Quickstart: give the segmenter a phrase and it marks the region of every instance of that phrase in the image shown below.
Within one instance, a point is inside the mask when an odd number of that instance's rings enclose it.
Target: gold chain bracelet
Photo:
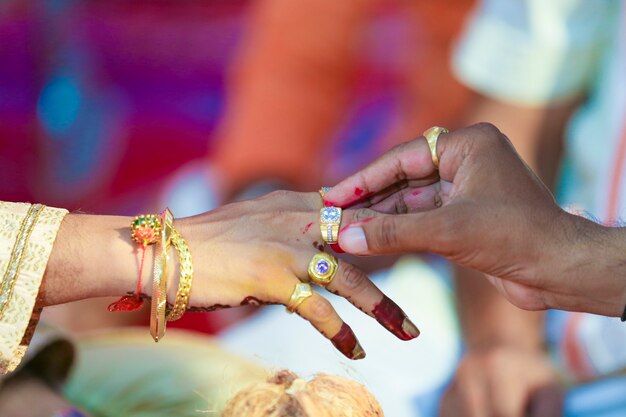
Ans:
[[[180,268],[180,272],[179,285],[174,304],[172,308],[168,313],[166,317],[167,321],[174,321],[180,319],[188,308],[192,285],[193,271],[192,257],[186,242],[176,230],[172,227],[171,234],[171,243],[178,253]]]

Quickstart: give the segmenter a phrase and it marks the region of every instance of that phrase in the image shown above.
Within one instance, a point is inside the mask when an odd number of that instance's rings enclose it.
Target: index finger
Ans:
[[[435,174],[436,170],[432,162],[430,151],[425,139],[421,135],[419,138],[397,145],[363,169],[342,181],[325,194],[325,204],[341,207],[346,207],[379,192],[396,183],[412,179],[421,179]]]

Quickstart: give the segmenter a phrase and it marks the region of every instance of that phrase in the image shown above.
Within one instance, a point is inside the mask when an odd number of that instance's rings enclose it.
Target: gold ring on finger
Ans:
[[[313,292],[310,285],[306,283],[299,283],[295,285],[295,286],[288,303],[286,306],[287,311],[290,313],[294,313],[297,309],[305,300],[313,295]]]
[[[327,207],[323,207],[320,211],[320,228],[323,240],[328,244],[335,244],[338,240],[338,232],[341,224],[342,216],[342,211],[341,207],[329,206]]]
[[[312,282],[318,285],[325,287],[329,285],[335,277],[338,267],[337,259],[332,255],[322,252],[313,256],[309,264],[308,270],[308,274]]]
[[[439,167],[439,159],[437,153],[437,143],[439,136],[443,133],[449,133],[448,129],[441,127],[435,126],[430,128],[423,132],[423,135],[427,141],[431,154],[432,161],[434,165],[437,170]]]
[[[323,201],[325,194],[331,190],[333,188],[331,187],[323,186],[325,187],[321,187],[319,191],[318,191]]]

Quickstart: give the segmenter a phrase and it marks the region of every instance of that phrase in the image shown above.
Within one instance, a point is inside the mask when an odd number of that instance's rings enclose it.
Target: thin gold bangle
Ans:
[[[178,254],[180,267],[180,272],[179,285],[174,304],[172,308],[167,315],[167,321],[174,321],[180,319],[188,308],[192,285],[193,273],[193,265],[190,251],[186,242],[176,230],[172,227],[171,238],[171,242]]]
[[[167,289],[167,284],[169,257],[169,251],[174,218],[172,213],[167,207],[161,215],[161,220],[162,228],[160,234],[160,245],[156,245],[153,278],[151,307],[150,330],[153,339],[157,342],[163,338],[165,333],[166,325]]]

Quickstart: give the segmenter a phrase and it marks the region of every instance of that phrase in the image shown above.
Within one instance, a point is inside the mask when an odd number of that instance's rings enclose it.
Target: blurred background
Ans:
[[[256,196],[277,188],[312,191],[352,173],[395,144],[411,139],[431,125],[454,127],[462,123],[473,93],[453,78],[450,68],[451,49],[474,2],[469,0],[436,1],[236,0],[79,0],[1,0],[0,5],[0,200],[37,202],[89,213],[130,215],[159,211],[168,204],[178,217],[201,213],[238,198]],[[270,368],[289,367],[304,374],[325,371],[345,374],[368,385],[391,417],[435,415],[439,399],[463,351],[448,267],[438,259],[411,258],[394,265],[370,265],[381,287],[416,319],[424,335],[410,348],[371,330],[371,323],[344,306],[337,310],[360,328],[369,356],[365,365],[345,363],[316,335],[277,309],[268,308],[253,316],[251,310],[187,315],[173,326],[219,336],[226,348]],[[110,315],[105,309],[110,300],[90,301],[91,308],[74,305],[55,307],[46,312],[47,320],[77,334],[99,327],[147,325],[146,314]],[[623,415],[625,384],[612,386],[618,396],[599,400],[598,394],[607,388],[579,388],[577,379],[569,398],[569,415]],[[564,375],[571,374],[562,336],[569,318],[556,312],[551,320],[552,355]],[[319,359],[303,366],[297,353],[314,347],[321,353]],[[613,414],[595,414],[593,406],[614,400]],[[277,328],[296,338],[290,350],[274,343],[284,337]]]
[[[161,210],[167,204],[178,217],[201,213],[240,196],[256,196],[276,188],[311,191],[349,175],[395,144],[410,139],[432,121],[450,126],[469,93],[451,75],[448,64],[449,48],[472,2],[359,1],[341,5],[331,1],[194,1],[11,0],[0,2],[0,200],[37,202],[89,213],[130,215]],[[77,330],[118,319],[107,315],[101,321],[85,315],[83,321],[71,314],[70,325]],[[213,332],[223,326],[208,316],[194,321],[191,327]]]

